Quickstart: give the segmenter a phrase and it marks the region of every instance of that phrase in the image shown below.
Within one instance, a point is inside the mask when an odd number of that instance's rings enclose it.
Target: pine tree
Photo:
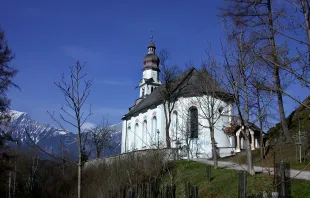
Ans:
[[[14,60],[14,56],[9,48],[6,40],[5,39],[4,31],[0,28],[0,180],[6,180],[7,172],[9,169],[8,161],[11,157],[6,151],[6,146],[5,141],[14,141],[13,139],[7,131],[8,127],[5,127],[10,120],[9,114],[7,113],[10,103],[10,101],[7,96],[8,88],[12,86],[14,87],[18,87],[14,82],[13,84],[12,78],[17,74],[17,69],[10,67],[9,63],[10,63],[13,58]],[[0,194],[2,194],[1,191],[5,189],[0,185]],[[0,181],[1,184],[4,184],[6,182]]]

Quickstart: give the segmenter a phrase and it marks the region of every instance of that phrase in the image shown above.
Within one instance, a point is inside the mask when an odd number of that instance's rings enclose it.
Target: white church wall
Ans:
[[[158,79],[158,71],[149,69],[145,69],[147,70],[144,70],[143,74],[143,78],[148,79],[153,78],[156,82]]]
[[[172,146],[176,147],[175,143],[178,137],[181,141],[183,147],[186,143],[185,142],[186,137],[185,136],[187,124],[188,123],[189,109],[193,106],[197,107],[198,111],[199,120],[198,139],[192,139],[189,146],[193,157],[212,157],[212,152],[210,132],[208,128],[208,123],[204,116],[201,108],[199,108],[203,106],[200,102],[205,100],[203,100],[205,96],[201,97],[197,97],[179,98],[175,105],[175,109],[178,115],[178,127],[176,127],[175,120],[172,114],[172,124],[170,128],[170,136],[172,140]],[[218,143],[217,146],[219,149],[220,156],[225,156],[229,155],[233,149],[228,136],[223,132],[222,128],[227,125],[230,121],[232,113],[231,110],[231,105],[224,104],[222,101],[218,100],[217,103],[219,104],[223,103],[223,107],[227,108],[223,111],[227,111],[229,116],[222,116],[217,123],[215,129],[215,141]],[[174,132],[177,128],[178,132]]]
[[[123,121],[122,146],[122,153],[136,150],[140,150],[152,148],[157,148],[159,142],[160,148],[165,147],[165,116],[163,106],[162,104],[153,109],[150,109],[143,113],[141,113],[134,117],[132,117],[127,121],[127,140],[126,137],[126,121]],[[180,146],[186,145],[185,140],[186,125],[188,122],[188,112],[190,107],[196,106],[198,110],[199,125],[198,129],[199,133],[197,139],[191,139],[190,146],[190,153],[191,157],[208,158],[212,156],[212,151],[210,133],[208,127],[208,123],[206,119],[203,119],[203,114],[198,101],[199,98],[193,97],[185,98],[181,97],[176,103],[174,109],[177,113],[177,117],[172,116],[172,121],[170,129],[171,144],[173,148],[177,146],[175,143],[178,137],[182,144]],[[229,137],[225,135],[222,129],[230,122],[230,116],[223,116],[217,123],[215,130],[215,140],[218,144],[217,145],[220,156],[225,156],[230,155],[231,151],[234,149]],[[233,108],[227,107],[229,114],[233,113],[229,111]],[[146,121],[146,130],[143,126],[144,121]],[[154,117],[156,118],[156,122],[154,124]],[[175,125],[176,119],[178,127]],[[125,143],[126,141],[127,148],[125,148]],[[139,127],[135,127],[137,123]],[[156,133],[158,129],[159,134]],[[131,130],[128,130],[129,126]],[[133,129],[136,129],[136,133]]]
[[[158,140],[158,135],[157,130],[159,130],[159,142],[162,143],[163,141],[163,132],[162,127],[164,118],[161,113],[162,109],[159,105],[155,109],[150,109],[143,113],[140,113],[136,116],[131,117],[127,122],[127,139],[126,136],[126,120],[123,120],[122,139],[122,153],[131,151],[136,150],[140,150],[152,148],[157,148]],[[146,125],[145,129],[143,126]],[[146,124],[144,124],[145,122],[146,120]],[[126,143],[126,148],[125,146]]]
[[[126,125],[126,121],[122,121],[122,136],[121,140],[122,138],[121,147],[121,153],[124,153],[125,151],[126,144],[125,143],[127,131],[126,130],[127,126]]]

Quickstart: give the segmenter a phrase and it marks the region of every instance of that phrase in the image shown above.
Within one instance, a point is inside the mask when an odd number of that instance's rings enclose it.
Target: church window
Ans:
[[[150,136],[150,143],[151,145],[155,145],[156,141],[156,137],[157,125],[157,119],[155,115],[152,119],[152,128]]]
[[[145,92],[145,88],[142,88],[142,98],[144,96]]]
[[[137,122],[135,125],[134,135],[134,139],[133,144],[134,149],[137,149],[137,135],[139,128],[139,126]]]
[[[198,111],[196,107],[192,107],[189,109],[190,119],[190,138],[198,138]]]
[[[146,139],[148,131],[147,130],[147,122],[145,119],[143,123],[142,139],[143,142],[142,143],[142,148],[146,146]]]
[[[132,133],[131,128],[132,127],[128,126],[128,130],[126,134],[126,151],[129,151],[130,149],[131,143],[128,137],[128,134]]]
[[[177,140],[177,136],[178,122],[178,116],[177,111],[174,111],[172,115],[172,124],[173,122],[172,127],[172,132],[175,140],[176,138]]]
[[[151,87],[151,92],[153,92],[153,87]]]
[[[224,108],[225,107],[221,106],[218,108],[219,113],[221,114],[223,112]]]

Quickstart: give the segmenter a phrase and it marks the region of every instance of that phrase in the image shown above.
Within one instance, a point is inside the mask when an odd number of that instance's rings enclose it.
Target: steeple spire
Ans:
[[[155,54],[155,51],[156,47],[153,40],[153,30],[151,30],[150,42],[148,46],[148,54]]]
[[[151,43],[153,40],[153,29],[151,29],[150,31],[150,35],[151,41],[150,39]]]
[[[139,84],[140,90],[140,98],[145,97],[153,92],[153,90],[161,84],[160,80],[159,79],[159,74],[160,70],[158,66],[159,66],[160,61],[158,56],[156,55],[155,51],[156,47],[153,40],[153,35],[151,35],[150,38],[150,42],[147,48],[148,48],[148,53],[144,57],[143,62],[144,66],[142,70],[143,71],[143,75],[142,79]]]
[[[155,54],[155,51],[156,47],[153,41],[154,40],[151,40],[148,46],[148,54]]]

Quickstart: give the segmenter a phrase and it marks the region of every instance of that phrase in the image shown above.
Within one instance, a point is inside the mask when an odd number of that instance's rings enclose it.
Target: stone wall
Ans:
[[[168,149],[164,148],[166,149],[152,149],[140,150],[127,153],[123,153],[118,155],[107,157],[100,158],[92,160],[89,161],[84,164],[84,169],[94,166],[97,166],[103,163],[111,164],[112,162],[116,160],[120,160],[125,159],[131,157],[135,158],[139,156],[139,157],[149,154],[153,152],[162,152],[162,155],[165,155],[165,159],[168,160],[176,160],[177,158],[177,154],[176,149]]]

